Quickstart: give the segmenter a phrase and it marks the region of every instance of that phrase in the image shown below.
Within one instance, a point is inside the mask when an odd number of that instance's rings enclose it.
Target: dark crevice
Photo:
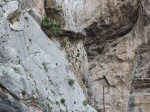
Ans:
[[[15,99],[20,100],[22,100],[18,98],[15,94],[11,92],[5,87],[0,83],[0,88],[1,88],[6,91],[14,97]]]
[[[119,7],[122,12],[121,14],[122,18],[117,23],[113,22],[109,24],[106,24],[105,20],[104,20],[101,18],[98,22],[94,22],[86,28],[85,27],[85,31],[87,35],[87,36],[84,42],[84,45],[87,52],[88,58],[91,60],[96,56],[99,54],[102,54],[105,46],[105,44],[115,41],[115,40],[124,36],[130,32],[131,32],[137,22],[139,18],[139,14],[140,8],[139,2],[136,3],[138,4],[134,7],[128,3],[123,5]],[[114,13],[116,9],[115,8],[113,13],[113,10],[110,10],[110,13],[112,13],[109,18],[112,18]],[[97,46],[101,46],[102,49],[98,50],[96,46],[94,49],[93,45]],[[92,50],[91,52],[91,46],[93,48]],[[92,51],[96,51],[94,52],[92,52]],[[129,12],[131,13],[128,13]]]
[[[108,85],[111,87],[111,86],[106,77],[107,76],[103,76],[103,77]]]

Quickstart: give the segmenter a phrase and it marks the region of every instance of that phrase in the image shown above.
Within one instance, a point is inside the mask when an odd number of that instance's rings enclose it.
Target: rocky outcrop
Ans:
[[[137,51],[137,53],[134,65],[132,81],[132,91],[131,89],[132,94],[130,96],[129,102],[129,106],[128,111],[131,112],[141,111],[145,112],[149,112],[150,108],[149,109],[150,104],[149,100],[150,94],[150,81],[149,74],[150,76],[149,72],[150,62],[149,63],[150,59],[150,44],[143,44],[137,49],[136,53]]]
[[[100,12],[99,10],[100,15],[99,19],[97,21],[93,21],[93,23],[87,27],[85,29],[87,36],[87,38],[85,42],[85,46],[87,50],[88,56],[89,54],[89,59],[92,59],[97,55],[102,53],[104,49],[105,45],[105,44],[108,40],[110,42],[117,38],[122,36],[130,32],[135,24],[138,18],[139,2],[138,0],[132,2],[128,0],[124,1],[119,0],[121,1],[116,1],[108,2],[108,1],[100,6]],[[101,10],[103,6],[104,8],[105,9]]]
[[[96,112],[92,107],[87,104],[82,104],[86,99],[82,90],[74,74],[69,67],[68,61],[65,56],[61,48],[60,44],[49,39],[43,32],[38,23],[40,19],[41,20],[44,7],[37,5],[44,2],[42,1],[19,1],[15,0],[11,1],[8,0],[0,2],[0,38],[0,111],[3,112],[50,112],[54,112],[71,111],[78,112],[82,111],[91,112]],[[69,79],[75,82],[71,85],[68,84]],[[39,7],[42,8],[40,11]]]
[[[96,0],[92,1],[78,0],[75,2],[70,0],[63,2],[56,0],[55,3],[57,3],[59,8],[64,12],[64,17],[66,22],[65,29],[72,30],[76,32],[81,32],[86,35],[84,43],[87,53],[89,61],[90,66],[89,68],[90,72],[88,89],[90,94],[89,95],[89,100],[92,105],[100,112],[104,110],[110,112],[116,112],[137,111],[130,108],[130,102],[133,102],[134,96],[131,95],[138,84],[141,88],[145,87],[149,88],[148,83],[149,85],[148,79],[139,79],[135,80],[133,79],[134,75],[133,73],[135,67],[134,63],[136,63],[137,50],[144,44],[146,45],[149,44],[149,11],[149,0],[144,1],[138,0],[131,0],[133,1],[127,0],[122,1],[120,0],[107,1],[109,0],[103,1]],[[147,65],[141,68],[137,68],[137,71],[146,72],[149,65],[149,61],[146,61]],[[149,47],[148,46],[146,53],[149,51]],[[145,111],[143,107],[140,111]],[[147,53],[145,57],[149,57]],[[131,104],[133,108],[135,106]],[[140,95],[142,96],[142,92]]]
[[[150,51],[149,42],[150,39],[149,34],[150,27],[149,24],[149,8],[148,1],[143,1],[138,3],[138,9],[134,8],[139,11],[137,12],[135,17],[137,17],[137,21],[133,25],[129,22],[123,23],[128,30],[124,32],[123,36],[118,34],[122,32],[116,30],[118,35],[115,35],[114,39],[112,35],[108,38],[104,34],[101,38],[101,36],[94,41],[91,36],[91,41],[86,41],[85,48],[87,44],[87,46],[90,62],[90,81],[91,79],[90,86],[90,91],[91,95],[90,100],[92,105],[100,112],[105,110],[107,112],[147,112],[150,110],[149,106],[150,104],[148,100],[149,98],[149,93],[148,91],[150,87],[149,82],[148,74],[150,62],[149,61],[149,49]],[[130,19],[125,17],[122,21],[127,20],[131,21]],[[109,32],[109,27],[105,29]],[[131,25],[131,28],[127,27]],[[103,41],[100,40],[103,39]],[[136,2],[131,2],[134,3]],[[128,11],[131,12],[133,11]]]
[[[89,112],[149,112],[150,108],[149,95],[150,87],[150,81],[149,77],[150,73],[150,48],[149,44],[150,40],[150,0],[69,0],[12,0],[1,0],[0,5],[0,86],[0,111],[13,112],[19,111],[24,112],[63,112],[67,111],[80,112],[84,111]],[[53,36],[44,34],[40,25],[41,21],[44,16],[46,16],[52,20],[60,23],[64,33],[60,35]]]
[[[105,0],[107,1],[101,0],[96,0],[92,1],[86,0],[76,0],[75,2],[70,0],[65,1],[55,0],[47,0],[48,7],[51,7],[56,10],[60,12],[64,12],[62,14],[64,18],[65,24],[64,29],[69,30],[71,30],[77,32],[82,32],[82,33],[87,35],[87,37],[85,43],[85,47],[86,47],[89,58],[90,59],[94,57],[98,54],[102,52],[104,48],[104,43],[108,40],[116,38],[124,35],[130,32],[136,22],[138,18],[139,6],[139,0],[131,0],[133,1],[127,0],[123,1],[119,0],[111,1]],[[55,3],[55,8],[54,6]]]

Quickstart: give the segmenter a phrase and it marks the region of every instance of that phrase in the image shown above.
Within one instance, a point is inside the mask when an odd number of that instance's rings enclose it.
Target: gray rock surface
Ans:
[[[150,81],[149,77],[150,73],[150,43],[150,0],[37,0],[0,0],[0,111],[13,112],[63,112],[113,112],[149,112],[150,108],[149,94],[150,88]],[[43,32],[40,26],[40,21],[45,15],[60,23],[63,29],[72,32],[70,36],[52,37],[48,38]],[[85,39],[75,38],[75,31],[85,35]],[[75,81],[72,87],[68,83],[68,79],[71,79]],[[60,99],[65,99],[65,104],[61,103]],[[88,100],[89,105],[83,104]]]
[[[13,0],[15,1],[4,1],[0,2],[1,7],[0,8],[1,15],[0,18],[0,75],[0,111],[11,112],[52,112],[67,111],[72,112],[70,111],[79,112],[83,111],[90,112],[96,112],[90,105],[85,106],[81,103],[86,100],[80,85],[79,85],[73,72],[69,69],[68,61],[65,56],[63,51],[60,50],[61,47],[59,43],[51,41],[43,32],[38,24],[29,13],[32,7],[25,7],[30,5],[33,3],[30,1],[19,1]],[[74,85],[70,86],[68,83],[69,78],[75,80]],[[64,104],[60,102],[62,98],[65,100]]]

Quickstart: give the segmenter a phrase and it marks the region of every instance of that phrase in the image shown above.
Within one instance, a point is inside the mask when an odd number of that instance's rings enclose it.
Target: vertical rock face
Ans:
[[[137,51],[138,55],[137,54],[136,59],[134,65],[133,74],[132,89],[132,93],[130,97],[131,98],[129,99],[134,98],[134,102],[129,103],[129,112],[133,112],[132,111],[133,108],[135,112],[138,111],[149,112],[150,107],[149,109],[150,104],[149,100],[150,96],[150,80],[149,76],[150,76],[149,72],[150,62],[150,44],[142,44],[138,49]]]
[[[91,1],[87,0],[64,0],[66,1],[58,0],[47,0],[52,8],[62,10],[62,13],[64,17],[66,25],[65,24],[65,29],[74,31],[79,32],[79,31],[83,31],[83,29],[88,27],[88,26],[92,25],[89,29],[90,30],[92,30],[92,28],[90,28],[95,25],[95,29],[94,27],[95,30],[97,26],[97,30],[99,29],[100,30],[99,33],[101,33],[100,31],[105,28],[110,29],[110,31],[112,26],[112,29],[121,28],[125,30],[126,29],[124,26],[128,27],[127,26],[131,28],[135,22],[137,18],[138,15],[137,14],[138,4],[139,0],[109,0],[111,1],[105,0],[95,0]],[[97,32],[91,31],[87,33],[95,33]],[[97,24],[99,25],[96,26],[96,23]],[[129,22],[130,24],[126,23]],[[128,13],[129,11],[130,13],[130,14]],[[113,33],[112,30],[111,33]],[[54,5],[55,3],[55,7]]]
[[[150,49],[148,45],[150,40],[149,33],[149,19],[150,21],[149,12],[149,0],[144,1],[138,0],[115,0],[111,1],[105,0],[106,1],[96,0],[91,1],[87,0],[79,0],[73,1],[69,0],[63,1],[55,0],[57,7],[55,8],[60,8],[63,12],[65,20],[65,29],[74,31],[78,32],[86,33],[85,46],[88,56],[90,66],[89,68],[90,72],[89,81],[89,100],[92,105],[100,112],[104,110],[108,112],[125,112],[129,111],[132,112],[143,111],[147,112],[150,109],[148,108],[149,104],[148,100],[143,100],[143,97],[149,98],[148,94],[149,82],[148,76],[149,70],[149,55],[147,54]],[[137,68],[138,58],[144,55],[143,59],[144,61],[142,66]],[[142,49],[147,49],[144,54],[137,52],[140,48],[141,50],[143,45],[148,47]],[[147,97],[143,95],[144,90]],[[138,95],[141,96],[138,100]],[[145,76],[145,79],[141,78]],[[140,92],[138,92],[140,87]]]
[[[0,0],[0,111],[11,112],[67,112],[118,112],[150,112],[150,77],[150,24],[150,0],[12,0]],[[43,32],[40,26],[41,19],[45,16],[48,16],[49,18],[58,22],[62,25],[63,29],[71,32],[71,36],[65,35],[62,37],[52,37],[48,38]],[[84,34],[85,38],[83,42],[80,37],[76,38],[77,34]],[[73,83],[71,84],[67,83],[70,79]],[[90,105],[87,104],[87,98]]]
[[[74,111],[78,112],[82,111],[91,112],[95,112],[95,110],[87,104],[85,106],[81,103],[86,100],[80,85],[78,83],[74,74],[70,69],[68,64],[68,60],[66,59],[65,54],[61,49],[60,43],[51,41],[43,32],[37,22],[38,22],[44,13],[44,7],[39,3],[43,3],[43,1],[30,1],[4,0],[6,1],[1,0],[0,3],[0,65],[0,112],[53,112],[59,112]],[[71,87],[68,83],[68,79],[74,80],[74,83]]]
[[[149,16],[149,4],[148,6],[149,1],[142,1],[138,3],[137,7],[131,8],[139,12],[133,11],[129,11],[129,8],[126,9],[127,12],[134,15],[136,21],[134,23],[131,18],[127,18],[128,16],[124,17],[122,21],[120,21],[124,26],[123,27],[119,25],[117,29],[109,28],[103,29],[99,36],[96,33],[96,38],[91,37],[86,39],[89,40],[85,42],[85,46],[89,55],[90,63],[90,78],[91,82],[90,83],[91,103],[99,112],[103,111],[112,112],[147,112],[150,110],[149,105],[150,105],[149,100],[149,78],[148,78],[150,62],[149,61],[149,52],[150,48],[149,46],[150,38],[149,34],[150,30],[149,21],[150,17]],[[110,33],[110,29],[116,31],[116,34]],[[129,21],[131,22],[122,23],[124,21]],[[103,32],[106,31],[106,36]],[[126,7],[130,6],[129,3]],[[92,25],[93,30],[95,30]],[[133,3],[135,2],[131,2],[131,4]],[[119,17],[121,16],[116,16]]]

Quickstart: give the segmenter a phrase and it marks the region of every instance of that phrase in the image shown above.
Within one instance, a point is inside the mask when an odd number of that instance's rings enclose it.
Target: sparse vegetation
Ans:
[[[75,63],[77,63],[78,59],[76,57],[75,59]]]
[[[50,20],[49,18],[45,17],[42,21],[41,23],[42,27],[43,27],[51,31],[52,32],[58,33],[62,33],[61,25],[57,22],[55,21]]]
[[[77,53],[76,57],[79,57],[80,55],[80,53]]]
[[[21,90],[23,91],[21,92],[24,97],[26,95],[26,91],[25,90]]]
[[[63,98],[59,101],[63,104],[65,103],[65,99]]]
[[[70,78],[68,80],[68,84],[71,86],[73,86],[74,82],[74,80]]]
[[[15,73],[20,74],[19,70],[17,68],[13,68]]]
[[[50,102],[51,102],[51,99],[47,97],[47,101]]]
[[[85,106],[87,106],[88,102],[85,100],[81,103]]]
[[[52,112],[52,107],[48,106],[50,105],[48,103],[47,106],[48,112]]]
[[[28,23],[28,17],[24,17],[24,18]]]
[[[59,105],[59,101],[56,101],[56,105]]]

